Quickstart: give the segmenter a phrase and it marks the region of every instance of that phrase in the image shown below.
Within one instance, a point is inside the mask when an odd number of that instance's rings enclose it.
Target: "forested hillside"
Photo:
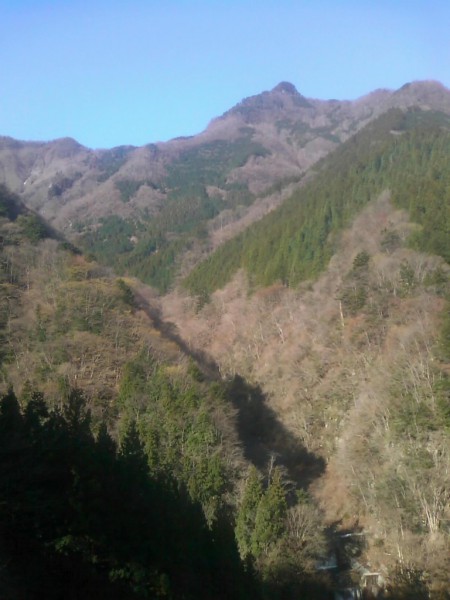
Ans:
[[[84,597],[96,593],[121,597],[247,597],[257,593],[251,574],[246,575],[233,539],[232,523],[225,515],[237,477],[235,471],[239,464],[245,467],[233,423],[234,417],[219,394],[197,380],[203,379],[173,343],[161,341],[159,333],[135,313],[133,291],[123,280],[115,280],[38,228],[14,196],[2,188],[0,198],[1,217],[2,315],[1,387],[5,394],[1,402],[1,524],[2,597]],[[12,385],[17,389],[19,401],[8,387]],[[224,578],[224,569],[235,574]]]
[[[24,142],[0,137],[0,180],[21,196],[26,204],[74,243],[102,263],[114,268],[117,274],[132,274],[164,293],[173,288],[179,279],[214,248],[260,218],[282,202],[311,166],[390,108],[421,107],[425,110],[439,111],[444,115],[450,114],[450,93],[437,82],[419,82],[405,85],[397,91],[379,90],[353,101],[306,99],[291,84],[283,82],[271,90],[246,99],[215,120],[199,135],[141,147],[121,146],[107,150],[91,150],[68,138],[46,142]]]
[[[448,588],[450,473],[448,341],[450,212],[448,159],[450,146],[447,117],[440,114],[396,111],[384,115],[338,149],[316,169],[316,175],[277,210],[214,253],[186,278],[186,287],[195,293],[194,299],[175,293],[164,302],[166,318],[176,321],[184,338],[212,353],[224,374],[239,374],[261,387],[280,422],[310,451],[326,460],[327,468],[308,488],[324,512],[325,521],[348,531],[362,526],[364,543],[354,568],[370,563],[370,570],[393,578],[396,572],[405,596],[445,598]]]
[[[281,468],[266,463],[267,443],[272,434],[261,415],[258,452],[260,471],[251,468],[251,439],[242,437],[245,406],[257,392],[240,380],[221,380],[212,364],[203,362],[200,353],[189,353],[175,333],[165,329],[155,310],[137,291],[137,281],[118,279],[40,227],[29,228],[33,218],[4,187],[0,190],[1,278],[2,310],[0,326],[1,340],[0,482],[2,543],[0,550],[3,597],[58,598],[69,592],[74,599],[97,594],[123,598],[221,598],[276,597],[289,589],[315,594],[314,589],[328,589],[329,581],[314,574],[313,560],[326,546],[317,513],[306,505],[307,493],[297,499],[294,488],[283,479]],[[288,527],[288,516],[298,511],[312,515],[319,530],[309,533],[300,551],[289,556],[289,569],[281,550],[294,541],[295,532]],[[247,480],[257,482],[257,493],[250,497],[257,515],[245,508],[249,491]]]
[[[68,139],[36,144],[0,138],[0,176],[14,191],[0,185],[0,594],[7,599],[24,598],[251,598],[269,600],[332,598],[334,593],[398,598],[448,600],[450,561],[450,95],[439,83],[408,84],[396,92],[381,90],[353,102],[308,100],[285,82],[272,90],[246,99],[212,123],[201,135],[162,144],[91,151]]]
[[[190,291],[202,297],[228,282],[231,276],[241,267],[248,272],[252,286],[268,286],[278,281],[289,286],[295,286],[302,280],[314,278],[324,269],[333,254],[336,234],[355,217],[358,211],[384,190],[388,189],[396,206],[410,210],[411,218],[423,227],[410,242],[417,248],[440,255],[450,261],[448,238],[450,224],[449,205],[449,188],[450,118],[440,113],[392,110],[357,134],[316,167],[314,178],[290,198],[277,210],[220,248],[188,276],[185,283]]]
[[[268,150],[251,140],[252,130],[242,133],[240,138],[232,142],[221,140],[211,142],[183,151],[167,168],[167,175],[159,185],[164,187],[166,198],[157,214],[141,214],[138,222],[134,219],[124,219],[118,216],[102,218],[99,226],[79,223],[80,242],[87,252],[93,253],[99,260],[114,267],[119,272],[129,272],[164,292],[169,288],[180,265],[180,255],[206,235],[206,224],[224,210],[233,212],[240,206],[248,206],[256,199],[245,184],[228,182],[228,175],[234,169],[244,165],[249,159],[269,154]],[[126,203],[144,185],[152,185],[151,182],[137,182],[122,179],[115,182],[120,191],[122,201]]]
[[[85,598],[94,596],[116,598],[244,598],[260,596],[255,581],[244,571],[228,522],[217,519],[209,529],[199,503],[194,503],[185,489],[176,485],[174,477],[152,474],[134,420],[123,433],[119,448],[108,433],[105,422],[97,423],[97,435],[92,432],[90,414],[86,411],[83,396],[74,390],[61,401],[60,408],[49,410],[42,395],[36,391],[22,398],[23,410],[12,391],[1,399],[0,426],[1,437],[0,478],[2,544],[0,548],[2,597],[6,599],[29,598]]]

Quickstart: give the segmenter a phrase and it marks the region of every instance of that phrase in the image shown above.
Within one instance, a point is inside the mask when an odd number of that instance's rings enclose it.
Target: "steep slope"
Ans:
[[[17,202],[14,196],[0,188],[0,340],[0,393],[7,393],[11,385],[25,405],[31,389],[45,394],[49,406],[58,406],[72,389],[81,390],[85,396],[96,427],[98,420],[104,420],[118,439],[131,420],[141,416],[140,426],[146,430],[146,439],[150,438],[153,426],[158,429],[158,441],[153,440],[152,452],[162,470],[164,463],[172,475],[176,472],[191,490],[196,501],[200,500],[209,519],[213,520],[225,497],[224,480],[231,484],[243,459],[236,430],[234,409],[225,398],[225,388],[213,390],[191,358],[174,338],[164,334],[160,325],[137,305],[131,283],[111,276],[95,263],[68,249],[66,244],[42,234],[38,240],[24,217],[11,210],[13,218],[3,214],[5,205],[11,207]],[[209,481],[209,492],[205,492],[197,479],[200,474],[190,470],[189,461],[196,461],[195,454],[202,446],[203,435],[208,439],[209,455],[201,458],[201,476],[207,479],[210,468],[216,473],[216,483]],[[181,416],[192,437],[191,444],[178,448],[173,436]],[[179,408],[168,410],[163,408],[168,401]],[[152,425],[142,416],[152,413]],[[145,400],[148,395],[154,399],[149,405]]]
[[[216,246],[224,244],[188,275],[185,290],[160,298],[130,278],[116,280],[105,268],[67,248],[41,230],[34,214],[4,193],[1,200],[2,392],[13,382],[25,406],[31,387],[45,390],[50,406],[67,401],[67,388],[77,385],[86,391],[95,420],[105,417],[118,440],[136,422],[152,474],[173,476],[201,506],[210,526],[225,512],[233,522],[241,558],[253,564],[265,583],[266,597],[323,597],[330,587],[349,587],[364,570],[378,571],[391,587],[391,597],[444,597],[447,591],[450,487],[448,290],[449,270],[449,135],[448,91],[437,84],[410,84],[396,92],[378,91],[354,103],[305,99],[286,82],[271,91],[246,100],[217,120],[200,136],[163,145],[93,152],[69,141],[30,145],[4,140],[10,165],[19,154],[24,177],[34,160],[41,164],[23,198],[43,211],[54,211],[54,225],[81,211],[68,231],[106,263],[133,272],[167,290],[182,267],[187,271]],[[338,548],[340,570],[333,582],[315,566]],[[235,230],[268,212],[272,213],[226,244]],[[362,540],[342,558],[341,536]],[[67,160],[73,169],[67,177],[53,169]],[[57,180],[46,179],[46,169],[59,174]],[[278,188],[266,189],[280,177]],[[316,163],[301,180],[305,167]],[[188,250],[183,266],[179,257]]]
[[[274,412],[294,438],[300,440],[309,451],[326,459],[326,473],[310,486],[332,525],[338,523],[344,534],[365,531],[364,542],[354,568],[378,572],[393,585],[411,585],[409,593],[440,598],[448,589],[450,479],[448,311],[450,216],[448,157],[450,153],[448,119],[432,112],[394,111],[371,125],[341,147],[318,167],[318,174],[279,209],[224,246],[186,280],[198,294],[197,299],[174,293],[164,300],[165,317],[177,324],[182,337],[213,355],[225,377],[240,374],[263,389]]]
[[[120,272],[131,272],[165,292],[172,284],[177,274],[187,272],[201,256],[280,203],[302,177],[309,167],[369,122],[390,108],[414,106],[450,113],[450,94],[444,87],[432,82],[407,84],[397,92],[379,91],[355,101],[323,101],[304,98],[291,84],[281,83],[272,90],[245,100],[213,122],[197,137],[176,139],[164,144],[152,144],[139,148],[124,146],[108,150],[89,150],[69,139],[43,143],[18,142],[7,138],[0,139],[0,177],[33,208],[74,241]]]
[[[0,526],[3,534],[0,555],[4,566],[0,578],[5,597],[62,597],[69,586],[82,596],[200,598],[258,598],[262,588],[267,599],[288,590],[311,598],[329,589],[329,580],[315,575],[313,562],[327,544],[317,508],[299,505],[295,489],[284,480],[292,465],[274,465],[269,456],[274,445],[282,455],[288,448],[292,461],[313,479],[324,465],[293,440],[268,410],[259,389],[239,378],[222,380],[214,363],[181,339],[175,329],[161,320],[156,299],[136,281],[114,278],[108,271],[59,240],[29,228],[26,210],[14,195],[0,187]],[[287,522],[299,512],[310,517],[315,527],[308,531],[306,542],[289,554],[289,570],[283,560],[289,546],[295,545],[295,532]],[[259,483],[249,523],[244,500],[250,476]],[[303,491],[302,503],[310,497]],[[251,468],[252,460],[260,469]]]
[[[413,216],[424,228],[416,237],[415,242],[419,247],[440,254],[449,261],[447,229],[448,181],[447,159],[450,149],[450,118],[442,113],[393,109],[369,125],[343,145],[317,167],[315,176],[295,193],[279,208],[220,248],[188,276],[185,283],[188,289],[202,297],[222,285],[240,268],[245,268],[253,285],[268,285],[280,281],[286,285],[296,285],[299,281],[313,277],[323,269],[333,254],[333,243],[336,235],[364,205],[387,188],[391,190],[396,204],[410,210]]]
[[[90,414],[79,391],[72,391],[57,409],[49,409],[40,393],[34,390],[22,408],[12,390],[0,398],[0,489],[1,507],[0,514],[2,570],[0,576],[3,600],[28,599],[82,598],[141,599],[148,598],[197,599],[260,598],[259,587],[252,576],[245,572],[228,526],[225,522],[208,527],[198,504],[191,501],[186,492],[178,487],[171,476],[160,477],[150,470],[135,424],[131,422],[118,447],[101,422],[96,436],[92,431]]]

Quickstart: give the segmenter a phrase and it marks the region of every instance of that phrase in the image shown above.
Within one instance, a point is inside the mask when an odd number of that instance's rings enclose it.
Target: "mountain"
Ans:
[[[151,589],[159,597],[188,598],[260,597],[258,584],[241,563],[230,522],[220,516],[231,509],[229,495],[248,468],[236,428],[234,411],[228,400],[228,386],[217,383],[215,389],[180,342],[162,328],[154,311],[125,280],[112,277],[97,265],[43,230],[37,237],[18,198],[0,186],[0,526],[2,533],[0,556],[4,567],[0,576],[3,598],[32,598],[91,597],[93,593],[114,598],[148,598]]]
[[[190,270],[200,257],[278,205],[302,179],[311,166],[379,115],[394,107],[403,109],[412,106],[450,114],[450,94],[442,85],[432,82],[410,83],[395,92],[379,90],[355,101],[324,101],[304,98],[290,83],[281,83],[272,90],[246,99],[210,124],[205,131],[197,136],[141,147],[123,146],[107,150],[90,150],[69,139],[56,140],[48,143],[20,142],[6,138],[0,139],[0,180],[21,196],[27,204],[72,241],[121,272],[130,272],[163,291],[170,288],[179,274]]]
[[[266,465],[273,443],[282,453],[284,447],[312,474],[323,466],[288,434],[263,404],[261,391],[238,377],[224,380],[214,362],[180,338],[175,328],[161,319],[157,299],[137,280],[117,278],[50,232],[29,228],[28,213],[16,196],[0,186],[0,526],[2,533],[0,556],[5,566],[0,576],[3,597],[60,598],[69,593],[85,597],[94,594],[116,598],[168,597],[173,598],[262,598],[280,587],[273,574],[265,584],[252,568],[253,558],[244,551],[251,541],[261,559],[272,550],[291,510],[292,488],[284,489],[278,465],[268,474],[258,473],[251,464]],[[313,567],[316,550],[325,544],[321,533],[310,532],[311,546],[302,552],[303,575],[295,583],[295,590],[327,590],[330,582],[317,579]],[[258,479],[258,494],[253,500],[255,510],[272,523],[270,528],[262,523],[254,534],[238,505],[249,477]],[[310,506],[304,510],[317,523],[318,513]],[[240,534],[233,534],[236,518],[242,520]],[[252,430],[257,408],[258,430]]]
[[[396,91],[378,90],[353,102],[304,98],[291,83],[282,82],[272,90],[246,99],[213,121],[201,135],[138,148],[124,146],[108,150],[90,150],[69,139],[43,143],[1,139],[0,172],[9,189],[0,186],[0,430],[0,506],[2,586],[11,596],[63,596],[66,570],[80,595],[107,594],[116,597],[208,597],[316,598],[349,593],[381,594],[391,598],[446,598],[448,594],[450,498],[449,375],[450,92],[436,82],[409,83]],[[126,486],[131,486],[130,505],[117,516]],[[166,541],[160,554],[153,544],[152,528]],[[58,489],[71,500],[61,504]]]
[[[309,182],[302,186],[276,210],[222,246],[187,277],[186,284],[192,292],[202,295],[222,286],[238,268],[245,268],[254,284],[267,286],[278,281],[290,286],[313,277],[325,267],[333,254],[333,240],[340,229],[350,222],[357,212],[385,189],[389,189],[397,205],[410,210],[423,226],[417,242],[423,248],[441,255],[449,261],[446,206],[448,199],[445,187],[440,186],[435,190],[437,179],[445,176],[447,159],[450,149],[450,117],[433,111],[421,111],[415,108],[404,111],[391,109],[344,143],[312,170]],[[428,149],[427,155],[422,153],[423,147]],[[423,188],[429,184],[428,194]]]
[[[343,537],[361,541],[352,550],[359,556],[352,564],[395,581],[415,597],[440,597],[448,591],[448,524],[450,500],[449,372],[450,194],[450,120],[443,112],[390,109],[346,141],[313,168],[309,178],[280,207],[227,242],[194,268],[184,281],[185,291],[174,291],[163,303],[165,319],[175,322],[182,336],[217,360],[224,377],[238,374],[262,388],[267,402],[287,430],[328,467],[310,486],[329,523],[338,523]]]

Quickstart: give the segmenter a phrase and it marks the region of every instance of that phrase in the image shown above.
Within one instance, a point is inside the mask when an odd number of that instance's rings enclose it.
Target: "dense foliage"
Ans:
[[[394,204],[409,211],[413,220],[422,226],[410,241],[415,247],[444,256],[449,262],[448,233],[450,229],[449,172],[450,135],[447,118],[443,116],[438,122],[448,127],[436,127],[436,113],[425,114],[419,111],[392,110],[371,124],[340,147],[318,167],[316,176],[299,190],[278,209],[220,248],[190,274],[184,282],[190,291],[203,297],[226,283],[237,269],[244,267],[254,285],[269,285],[277,281],[289,286],[294,286],[303,280],[316,277],[324,268],[333,254],[336,235],[369,202],[386,189],[390,190]]]
[[[316,556],[322,551],[320,517],[309,507],[303,511],[315,524],[301,549],[289,554],[290,569],[286,569],[286,549],[295,544],[288,522],[293,510],[298,509],[282,470],[277,466],[265,474],[266,458],[260,461],[261,496],[256,501],[254,519],[241,496],[249,463],[244,457],[242,427],[238,427],[236,408],[251,393],[243,381],[238,387],[231,382],[211,381],[193,360],[188,360],[164,330],[156,331],[150,319],[142,315],[145,299],[134,293],[131,280],[111,278],[97,264],[67,250],[62,243],[49,239],[32,242],[17,219],[0,218],[2,245],[0,249],[0,385],[4,396],[0,460],[0,529],[6,538],[0,546],[0,559],[5,565],[0,578],[4,598],[81,597],[99,596],[188,598],[257,597],[261,586],[263,596],[271,599],[327,586],[328,582],[316,582],[313,567]],[[13,393],[5,393],[13,382],[20,396],[20,408]],[[250,519],[246,532],[238,523]]]
[[[0,217],[4,217],[12,221],[16,220],[23,210],[16,196],[10,192],[4,185],[0,185]]]
[[[5,218],[11,221],[17,221],[23,235],[32,242],[36,242],[51,235],[50,229],[40,217],[26,208],[19,200],[16,195],[12,194],[5,186],[0,184],[0,218]]]
[[[49,412],[41,394],[34,392],[25,400],[22,411],[12,391],[0,401],[0,526],[2,537],[0,552],[2,598],[84,598],[89,597],[132,598],[257,598],[259,592],[241,564],[229,525],[222,518],[209,529],[199,505],[191,501],[188,494],[169,477],[150,475],[146,458],[133,421],[128,425],[118,450],[103,424],[99,424],[96,437],[91,433],[89,413],[85,410],[82,394],[73,390],[59,408]]]
[[[251,139],[252,131],[245,131],[234,141],[219,140],[186,150],[168,166],[166,176],[160,184],[160,191],[166,195],[163,205],[156,215],[141,214],[140,219],[128,220],[115,216],[102,219],[99,227],[93,229],[83,235],[83,247],[104,263],[112,265],[119,272],[127,272],[156,287],[163,292],[168,290],[179,267],[181,254],[205,235],[207,222],[225,209],[235,209],[240,206],[251,204],[255,198],[245,185],[228,181],[227,177],[231,170],[244,165],[251,156],[264,156],[268,153],[262,146]],[[154,188],[158,186],[149,181],[118,180],[115,184],[120,193],[123,202],[129,202],[143,184]],[[117,159],[111,156],[111,168],[115,167]],[[212,186],[218,189],[216,193],[211,191]]]
[[[147,353],[142,353],[125,367],[116,406],[121,419],[120,430],[137,417],[137,427],[142,438],[150,469],[155,475],[164,474],[175,478],[183,484],[193,500],[201,503],[209,522],[213,522],[226,507],[226,498],[235,477],[233,466],[233,449],[231,440],[225,440],[217,419],[221,412],[225,418],[226,404],[217,385],[211,390],[187,374],[183,377],[176,368],[160,365]]]
[[[322,476],[327,457],[326,477],[337,477],[330,496],[347,486],[344,508],[335,512],[349,523],[355,515],[372,522],[382,559],[398,553],[398,570],[392,569],[388,590],[390,598],[429,597],[434,582],[434,598],[444,598],[448,565],[450,386],[446,364],[450,354],[450,317],[443,309],[448,291],[448,269],[442,260],[405,249],[406,231],[410,247],[449,259],[450,138],[447,117],[434,113],[392,111],[355,137],[317,167],[318,173],[281,208],[217,252],[186,281],[202,300],[241,266],[246,268],[254,286],[279,281],[285,284],[249,297],[256,320],[244,325],[245,315],[231,314],[234,333],[247,354],[228,353],[237,364],[233,378],[225,382],[193,360],[204,356],[184,343],[172,326],[165,324],[128,279],[115,279],[100,267],[49,238],[45,225],[4,189],[0,188],[0,384],[4,393],[12,380],[20,393],[20,403],[11,390],[0,400],[0,586],[5,599],[20,597],[203,598],[323,598],[342,581],[349,585],[351,560],[340,548],[340,572],[334,580],[316,568],[337,549],[334,525],[324,530],[323,515],[307,489],[310,482]],[[132,270],[166,290],[171,284],[181,253],[202,234],[204,223],[227,206],[244,202],[248,191],[228,182],[226,173],[260,151],[249,138],[236,145],[222,143],[189,150],[167,174],[167,202],[157,219],[133,223],[114,216],[104,219],[88,242],[99,257],[123,270]],[[396,207],[406,209],[417,225],[395,226],[387,219],[367,245],[348,250],[333,285],[333,306],[319,304],[326,316],[318,323],[316,304],[312,327],[302,292],[285,289],[321,272],[334,252],[338,233],[369,203],[387,188]],[[296,379],[294,435],[268,415],[262,392],[235,375],[248,355],[284,375],[280,387]],[[105,155],[104,173],[114,173],[124,158],[125,149]],[[116,183],[124,202],[129,202],[142,184],[121,180]],[[210,304],[210,329],[226,310],[224,297],[219,310]],[[210,185],[221,186],[227,196],[211,194]],[[292,361],[283,365],[283,352]],[[432,339],[440,325],[440,338]]]

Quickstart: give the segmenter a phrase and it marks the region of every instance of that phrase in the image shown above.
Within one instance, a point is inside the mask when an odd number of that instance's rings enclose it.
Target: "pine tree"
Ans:
[[[255,526],[255,520],[257,512],[263,493],[261,477],[256,468],[253,465],[250,469],[236,521],[236,537],[241,556],[244,560],[251,555],[251,541]]]
[[[257,558],[264,554],[268,554],[271,549],[283,535],[285,528],[285,522],[287,507],[280,469],[275,467],[269,485],[258,506],[255,521],[255,526],[251,541],[253,555]]]

